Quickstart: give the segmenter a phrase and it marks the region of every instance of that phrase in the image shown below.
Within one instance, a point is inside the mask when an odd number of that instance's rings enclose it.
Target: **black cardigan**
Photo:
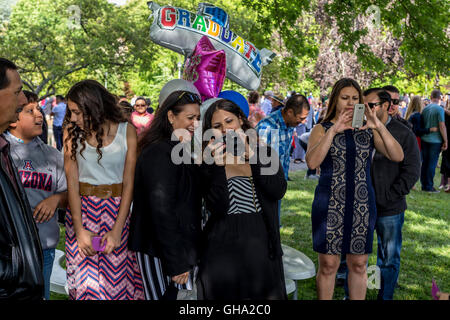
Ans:
[[[372,172],[372,180],[376,196],[377,216],[387,216],[399,214],[405,211],[407,207],[406,200],[406,196],[419,178],[421,165],[420,155],[416,138],[413,132],[398,121],[392,118],[386,127],[391,134],[399,143],[402,147],[404,155],[404,160],[400,162],[393,162],[377,151],[374,156],[371,170]]]
[[[261,168],[269,168],[270,164],[263,165],[259,160],[256,164],[251,164],[251,169],[257,197],[261,206],[263,219],[267,229],[269,238],[269,251],[271,259],[281,257],[283,253],[281,247],[279,228],[278,211],[278,200],[282,199],[287,189],[287,184],[282,167],[279,161],[278,156],[274,150],[267,147],[267,151],[269,156],[274,153],[272,161],[276,161],[278,167],[276,171],[272,171],[270,175],[261,175]],[[229,195],[226,174],[224,166],[210,165],[203,164],[200,169],[201,173],[201,187],[207,210],[211,212],[211,216],[206,225],[206,230],[213,224],[215,219],[220,219],[221,216],[227,215],[229,208]]]
[[[194,164],[174,164],[171,159],[172,148],[180,142],[164,141],[152,144],[146,147],[138,157],[135,174],[133,207],[130,224],[130,231],[128,243],[130,250],[143,253],[160,258],[165,273],[171,277],[188,271],[197,264],[201,227],[201,197],[195,173]]]

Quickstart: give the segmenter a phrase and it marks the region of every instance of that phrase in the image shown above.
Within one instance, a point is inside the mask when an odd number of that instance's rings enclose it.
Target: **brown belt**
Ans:
[[[81,196],[95,196],[99,198],[106,199],[113,197],[122,197],[122,183],[109,185],[92,185],[88,183],[79,182],[79,192]]]

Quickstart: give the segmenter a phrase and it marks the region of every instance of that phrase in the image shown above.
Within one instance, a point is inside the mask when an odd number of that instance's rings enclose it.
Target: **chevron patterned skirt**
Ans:
[[[66,215],[66,239],[65,243],[67,276],[67,281],[70,299],[75,300],[140,300],[144,299],[143,283],[135,253],[128,250],[127,245],[129,230],[129,215],[126,221],[122,234],[120,247],[107,255],[100,253],[90,257],[81,257],[79,250],[73,225],[71,212],[68,207]],[[82,225],[85,229],[102,236],[112,229],[118,214],[121,197],[111,197],[107,199],[103,199],[92,196],[81,196]]]

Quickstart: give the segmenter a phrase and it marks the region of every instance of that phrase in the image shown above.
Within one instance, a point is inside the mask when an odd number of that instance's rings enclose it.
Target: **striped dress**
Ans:
[[[253,189],[251,179],[250,177],[244,177],[236,176],[228,179],[228,186],[230,201],[230,206],[228,214],[244,214],[259,213],[261,209],[258,199]]]
[[[199,300],[272,300],[285,298],[285,291],[283,277],[280,273],[280,261],[269,258],[267,229],[263,219],[261,206],[254,187],[252,177],[235,176],[227,180],[229,199],[229,209],[225,216],[211,218],[207,224],[206,247],[199,264],[197,287]]]

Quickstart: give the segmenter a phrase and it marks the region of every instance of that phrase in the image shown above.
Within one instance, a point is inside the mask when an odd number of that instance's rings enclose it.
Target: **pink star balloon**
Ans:
[[[185,68],[183,74],[183,79],[193,82],[201,95],[202,101],[212,98],[217,97],[223,86],[226,73],[226,55],[224,50],[216,50],[207,36],[203,36],[198,42],[191,56],[186,61]]]

